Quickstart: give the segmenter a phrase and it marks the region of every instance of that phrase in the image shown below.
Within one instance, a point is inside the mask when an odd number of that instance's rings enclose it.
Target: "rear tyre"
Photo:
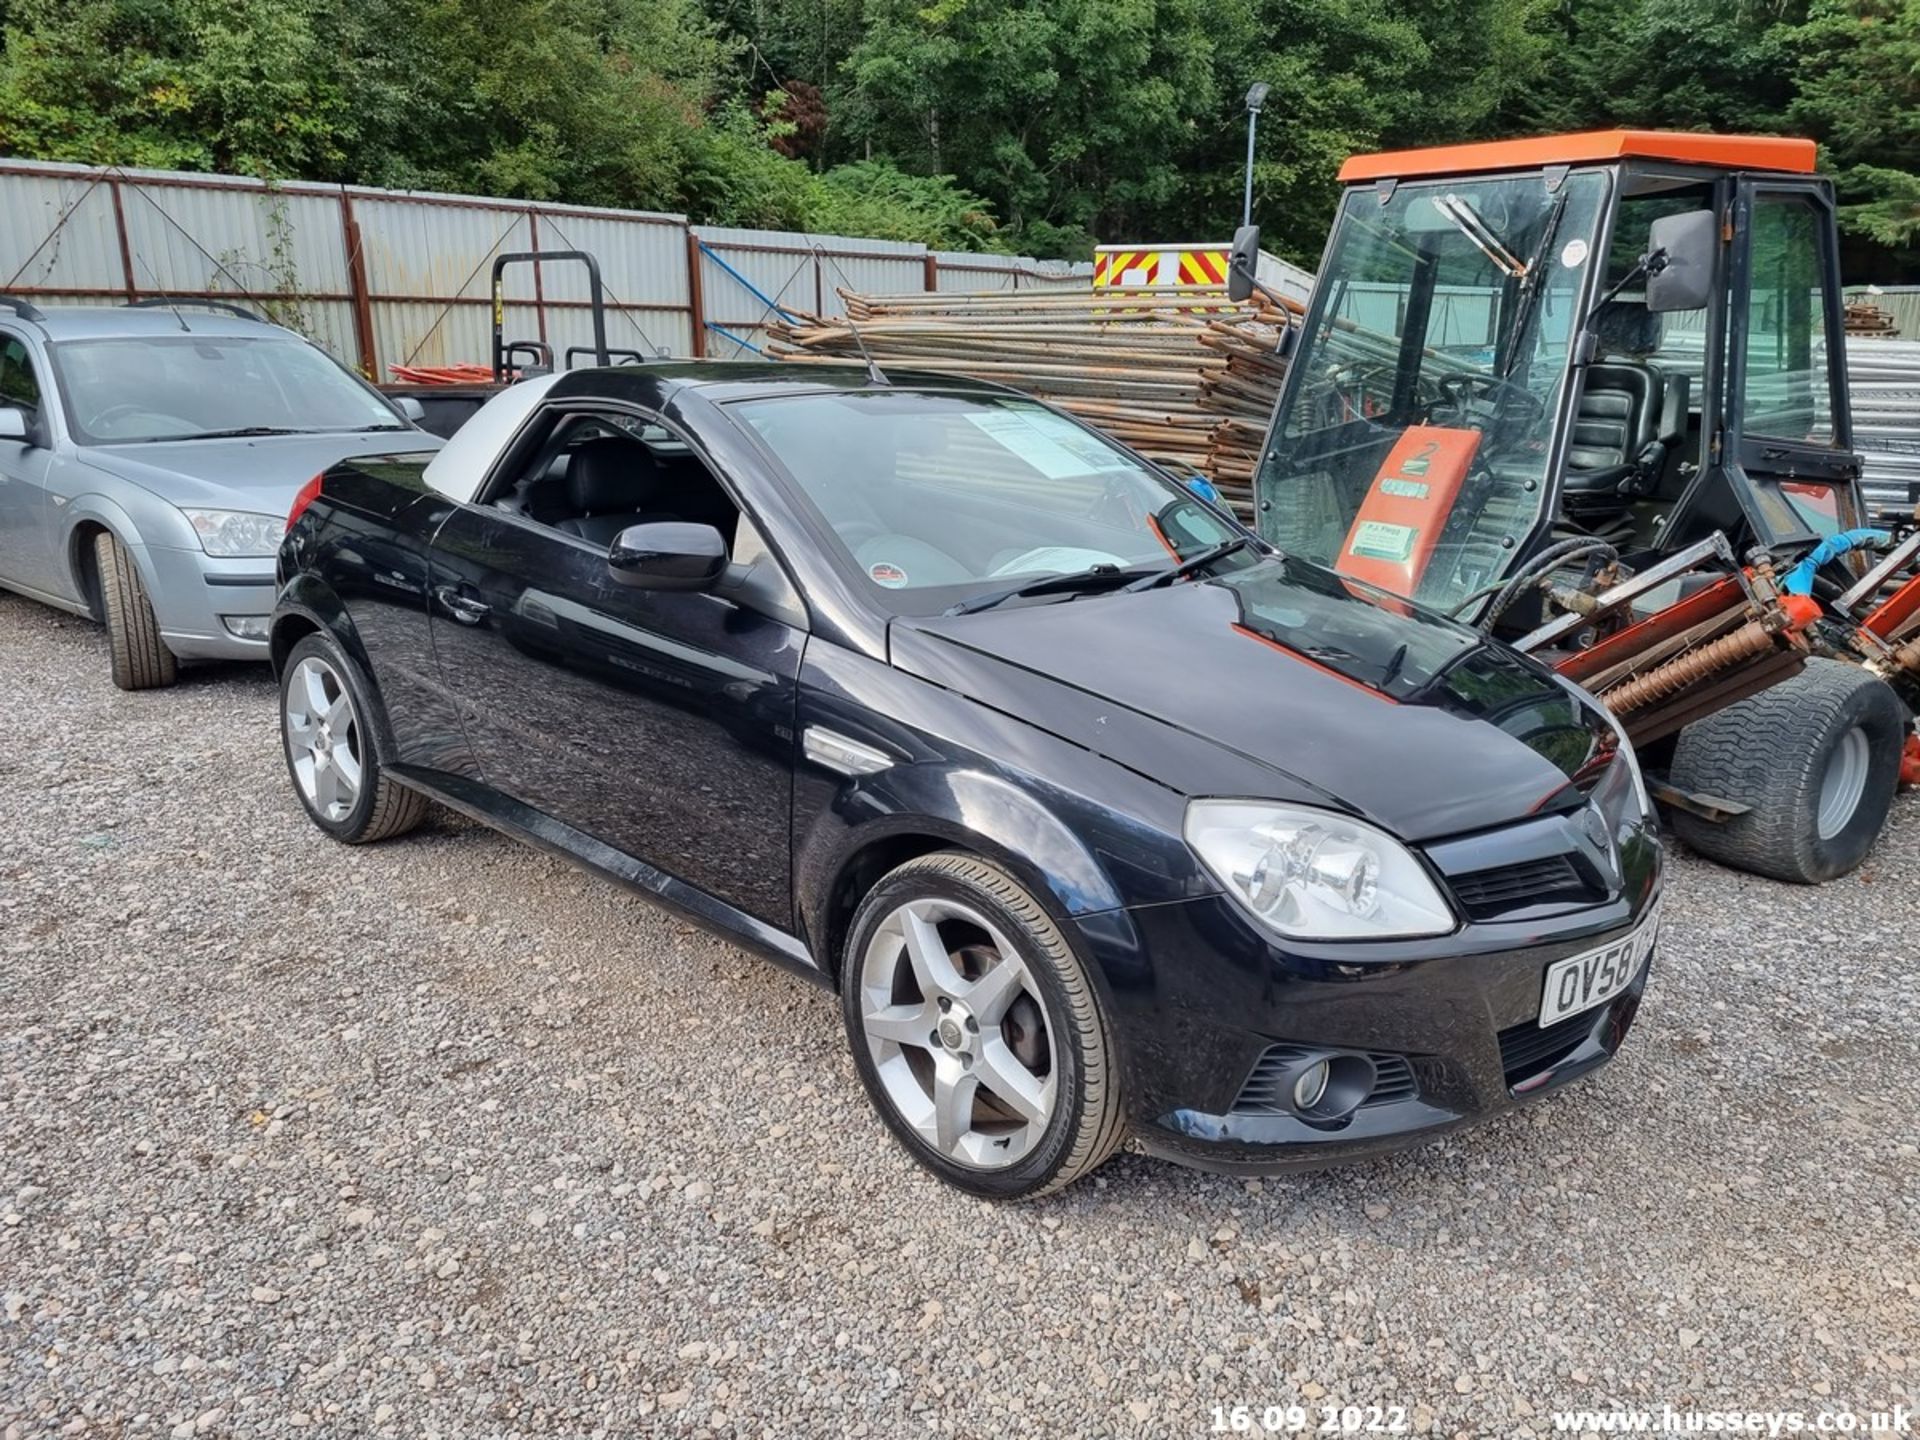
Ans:
[[[1788,882],[1814,884],[1847,875],[1864,861],[1885,823],[1895,791],[1908,728],[1906,710],[1889,686],[1862,668],[1836,660],[1815,657],[1798,675],[1684,729],[1678,739],[1669,776],[1678,788],[1748,804],[1752,810],[1719,825],[1679,810],[1671,817],[1677,834],[1692,848],[1725,865]]]
[[[864,899],[852,922],[841,970],[843,1012],[856,1065],[876,1109],[900,1143],[926,1168],[960,1190],[995,1199],[1031,1198],[1064,1187],[1107,1160],[1124,1138],[1124,1115],[1117,1059],[1093,984],[1064,935],[1033,896],[999,867],[964,853],[942,852],[911,861],[886,875]]]
[[[336,838],[350,844],[369,843],[401,834],[419,824],[428,806],[425,797],[390,778],[381,763],[371,726],[365,688],[354,666],[331,641],[316,633],[302,638],[289,653],[282,670],[280,707],[283,750],[295,791],[311,820]]]
[[[111,532],[102,531],[94,537],[94,556],[102,600],[102,610],[110,645],[112,682],[120,689],[131,691],[168,687],[178,679],[177,660],[162,639],[147,589],[126,546]]]

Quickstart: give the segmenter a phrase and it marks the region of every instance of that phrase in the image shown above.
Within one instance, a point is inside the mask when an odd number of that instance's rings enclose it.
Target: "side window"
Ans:
[[[1819,211],[1806,196],[1762,194],[1754,201],[1750,238],[1750,287],[1745,310],[1743,426],[1747,435],[1828,445],[1834,444],[1828,359],[1831,337],[1827,334],[1824,284],[1826,231]]]
[[[1704,390],[1707,310],[1649,315],[1644,308],[1645,285],[1642,281],[1623,293],[1607,308],[1625,329],[1599,326],[1603,358],[1635,360],[1658,370],[1664,376],[1687,375],[1691,408],[1698,410]],[[1651,225],[1659,217],[1713,208],[1713,186],[1699,185],[1626,198],[1620,203],[1602,285],[1609,287],[1623,280],[1651,245]]]
[[[607,544],[629,525],[665,519],[712,524],[732,546],[740,514],[722,485],[684,442],[662,427],[621,412],[557,412],[545,427],[544,435],[521,453],[527,457],[514,474],[500,478],[486,502],[595,545]]]
[[[0,406],[36,413],[40,406],[40,391],[30,358],[23,343],[13,336],[0,341]]]

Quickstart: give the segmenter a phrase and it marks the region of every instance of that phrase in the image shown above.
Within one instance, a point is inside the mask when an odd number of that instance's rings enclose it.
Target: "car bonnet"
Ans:
[[[1270,773],[1270,789],[1248,776],[1245,792],[1287,798],[1323,795],[1409,840],[1420,841],[1496,826],[1583,803],[1579,783],[1617,742],[1603,714],[1542,667],[1464,626],[1427,614],[1318,567],[1274,560],[1221,577],[1135,594],[1110,594],[1004,608],[965,616],[897,619],[893,626],[892,663],[1094,749],[1187,793],[1220,793],[1221,767],[1192,764],[1189,736],[1226,749]],[[1116,709],[1166,727],[1112,723]]]

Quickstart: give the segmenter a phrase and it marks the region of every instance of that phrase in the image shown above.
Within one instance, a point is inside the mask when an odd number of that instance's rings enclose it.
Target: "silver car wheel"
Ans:
[[[323,660],[310,655],[300,661],[288,677],[283,693],[286,744],[294,775],[308,805],[323,818],[338,823],[351,814],[360,795],[363,774],[361,734],[352,700],[339,674]]]
[[[877,926],[861,960],[859,1008],[865,1038],[883,1092],[902,1120],[936,1151],[959,1164],[988,1171],[1012,1166],[1030,1154],[1046,1133],[1058,1099],[1055,1036],[1033,976],[1018,950],[986,915],[962,902],[926,897],[899,906]]]

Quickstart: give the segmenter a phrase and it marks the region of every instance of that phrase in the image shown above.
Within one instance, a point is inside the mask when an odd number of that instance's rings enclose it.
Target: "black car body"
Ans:
[[[832,519],[760,422],[748,403],[958,413],[992,434],[1004,410],[1072,450],[1071,421],[977,382],[808,367],[674,365],[573,372],[501,396],[439,455],[345,461],[302,497],[282,551],[272,649],[279,668],[320,646],[359,704],[355,775],[445,803],[622,881],[717,932],[833,987],[853,934],[878,947],[862,905],[883,879],[942,855],[972,857],[1032,900],[959,898],[957,914],[1030,920],[1087,978],[1094,1025],[1110,1038],[1107,1104],[1123,1116],[1061,1168],[1009,1178],[917,1150],[945,1178],[987,1193],[1024,1193],[1068,1180],[1129,1132],[1148,1150],[1207,1167],[1270,1169],[1355,1157],[1494,1113],[1601,1065],[1620,1045],[1645,985],[1662,862],[1632,752],[1603,710],[1542,667],[1474,632],[1243,539],[1241,553],[1150,588],[1101,565],[1086,583],[961,614],[949,602],[992,589],[969,578],[924,592],[896,588],[940,546],[860,538],[878,522]],[[1289,894],[1374,905],[1403,853],[1443,906],[1445,934],[1289,940],[1261,921],[1244,898],[1259,876],[1224,881],[1187,832],[1211,797],[1254,799],[1287,812],[1260,830],[1264,866],[1292,843],[1319,866],[1331,845],[1315,814],[1399,841]],[[642,589],[610,572],[609,549],[646,542],[699,569],[694,529],[712,523],[740,541],[743,514],[765,545],[756,563]],[[593,511],[588,461],[649,446],[649,492],[615,515],[533,513],[554,490],[557,436],[584,433],[565,453],[570,511]],[[1573,986],[1604,986],[1606,1001],[1542,1024],[1547,967],[1578,955]],[[915,466],[953,466],[905,440],[876,503],[927,508]],[[999,501],[967,494],[931,533],[960,553]],[[1062,1014],[1033,984],[1057,1074]],[[290,722],[314,721],[335,692],[309,674],[318,698]],[[289,731],[290,764],[327,761]],[[1105,519],[1129,509],[1090,489]],[[1178,559],[1193,550],[1148,524]],[[934,927],[959,956],[949,916]],[[914,558],[869,560],[876,544]]]

